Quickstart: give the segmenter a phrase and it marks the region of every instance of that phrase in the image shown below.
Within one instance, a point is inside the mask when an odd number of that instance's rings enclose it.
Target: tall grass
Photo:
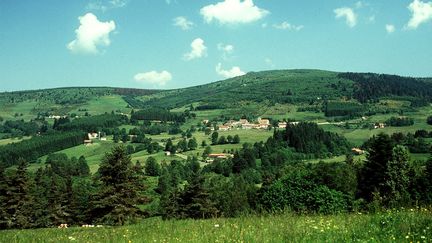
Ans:
[[[373,214],[345,214],[326,216],[315,215],[305,216],[300,216],[287,213],[280,215],[259,216],[225,219],[195,220],[176,220],[164,221],[158,218],[147,219],[137,224],[123,227],[83,228],[53,229],[17,230],[0,231],[0,242],[133,242],[432,242],[432,212],[428,209],[413,209],[398,211],[394,210]]]

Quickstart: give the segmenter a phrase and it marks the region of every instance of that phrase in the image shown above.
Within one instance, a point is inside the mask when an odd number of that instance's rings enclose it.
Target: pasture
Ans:
[[[72,227],[65,229],[54,228],[50,229],[15,230],[0,231],[0,237],[3,242],[126,242],[430,242],[432,238],[432,214],[429,208],[421,209],[390,210],[382,212],[367,214],[358,213],[331,215],[299,215],[288,213],[258,216],[254,215],[237,218],[223,218],[203,220],[170,220],[164,221],[159,218],[149,218],[131,226],[88,228]]]

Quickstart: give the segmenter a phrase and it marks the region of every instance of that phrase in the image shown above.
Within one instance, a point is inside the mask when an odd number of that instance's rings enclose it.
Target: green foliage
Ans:
[[[308,154],[312,154],[319,158],[345,154],[348,152],[351,146],[348,141],[343,137],[335,133],[327,132],[320,128],[314,123],[306,123],[302,122],[296,125],[288,124],[288,125],[285,131],[276,131],[274,137],[279,143],[286,143],[289,147],[293,147],[298,152]]]
[[[344,194],[338,191],[330,189],[326,186],[316,184],[310,179],[310,175],[302,168],[293,168],[290,173],[266,187],[263,187],[260,193],[260,203],[264,209],[271,211],[280,211],[286,209],[288,209],[299,212],[313,212],[327,214],[346,211],[348,207],[346,197]]]
[[[406,117],[390,117],[386,122],[387,125],[392,126],[399,127],[406,126],[410,126],[414,124],[414,120],[412,118]]]
[[[387,201],[387,204],[393,207],[407,206],[410,201],[410,195],[408,191],[410,180],[408,173],[409,171],[409,161],[410,159],[408,150],[402,146],[394,146],[392,153],[392,157],[393,159],[389,161],[387,165],[386,178],[386,185],[388,188],[388,192],[385,196]]]
[[[427,124],[432,125],[432,116],[428,116],[427,119]]]
[[[361,116],[364,111],[364,107],[362,105],[355,102],[343,102],[333,101],[329,101],[324,103],[324,112],[325,116],[335,116],[356,117]]]
[[[363,103],[370,101],[376,100],[382,97],[395,96],[400,96],[423,97],[429,100],[432,95],[432,84],[419,79],[394,75],[367,73],[340,73],[337,77],[347,79],[356,82],[354,93],[354,97],[358,100]]]
[[[149,157],[146,161],[145,166],[145,174],[148,176],[159,176],[161,172],[161,168],[158,162],[153,157]]]
[[[62,133],[55,133],[39,136],[33,137],[30,139],[22,141],[18,143],[10,144],[0,147],[0,160],[7,166],[9,166],[17,164],[20,157],[32,162],[37,160],[36,159],[47,154],[51,153],[68,148],[73,147],[82,143],[84,139],[84,133],[80,132],[64,132]]]
[[[149,108],[137,111],[132,114],[131,119],[139,120],[152,121],[161,121],[165,122],[169,121],[174,122],[178,122],[180,123],[185,122],[186,116],[182,113],[173,113],[168,110],[155,108]]]
[[[134,220],[141,214],[141,210],[136,205],[140,203],[143,199],[138,192],[142,187],[142,181],[137,180],[137,174],[132,168],[130,156],[126,153],[125,148],[120,146],[115,148],[105,156],[98,170],[98,178],[101,182],[92,202],[92,209],[91,214],[94,221],[114,225],[123,225]]]
[[[56,129],[64,131],[77,130],[81,130],[87,132],[95,132],[100,131],[105,128],[112,128],[127,123],[127,117],[123,115],[104,114],[100,115],[88,117],[77,118],[73,120],[69,123],[68,122],[58,125]]]
[[[386,173],[388,166],[389,161],[393,160],[393,151],[394,143],[388,135],[382,133],[377,136],[372,137],[368,142],[368,151],[367,160],[364,165],[360,170],[359,177],[358,196],[364,199],[370,203],[373,199],[373,193],[377,191],[380,195],[384,195],[387,193],[385,185],[386,177]]]

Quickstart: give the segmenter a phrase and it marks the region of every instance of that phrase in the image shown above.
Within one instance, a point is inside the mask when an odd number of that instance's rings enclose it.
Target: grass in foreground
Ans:
[[[374,214],[344,214],[328,216],[299,216],[288,214],[261,217],[257,216],[229,219],[191,220],[163,221],[158,218],[147,219],[135,225],[120,227],[86,228],[52,229],[18,230],[0,231],[0,238],[2,242],[69,242],[73,241],[82,242],[351,242],[355,241],[362,242],[430,242],[432,238],[432,212],[426,209],[416,210],[392,211]]]

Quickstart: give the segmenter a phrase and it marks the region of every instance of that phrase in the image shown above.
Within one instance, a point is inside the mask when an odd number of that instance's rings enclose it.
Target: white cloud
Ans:
[[[75,31],[76,35],[76,39],[67,44],[67,48],[73,53],[94,54],[99,53],[98,46],[109,46],[111,42],[109,36],[110,33],[115,30],[116,26],[114,21],[100,22],[95,15],[91,13],[88,13],[83,16],[78,17],[80,22],[80,26]]]
[[[86,7],[88,10],[98,10],[104,12],[108,10],[118,8],[122,8],[124,7],[128,4],[129,0],[94,0],[89,3],[88,4]]]
[[[224,45],[226,44],[220,43],[217,46],[218,50],[222,51],[227,54],[231,54],[234,50],[234,46],[230,44]]]
[[[273,27],[277,29],[286,30],[290,30],[299,31],[305,27],[302,25],[297,25],[299,26],[291,24],[286,21],[285,21],[279,24],[274,24]]]
[[[345,18],[346,22],[347,25],[351,28],[355,27],[357,23],[357,16],[353,10],[352,8],[344,7],[340,8],[334,9],[335,16],[337,19],[341,18]]]
[[[187,61],[203,57],[207,55],[207,48],[204,43],[204,39],[203,41],[201,38],[197,38],[191,42],[191,51],[188,53],[184,54],[184,60],[188,60]]]
[[[220,63],[218,63],[216,67],[216,70],[217,74],[225,78],[231,78],[244,75],[245,74],[247,74],[238,67],[236,66],[233,67],[229,70],[223,70],[222,68],[222,64]]]
[[[172,80],[172,76],[170,72],[166,71],[156,72],[158,71],[150,71],[148,72],[135,74],[134,79],[138,82],[147,83],[160,86],[164,86],[167,82]]]
[[[388,24],[385,26],[387,33],[391,33],[395,32],[395,26],[390,24]]]
[[[427,22],[432,20],[432,2],[423,2],[418,0],[414,0],[408,7],[409,10],[412,14],[411,18],[405,27],[405,28],[410,29],[417,29],[419,25]]]
[[[194,24],[193,22],[189,21],[186,17],[180,16],[173,19],[173,25],[179,27],[183,30],[188,30],[192,28]]]
[[[214,4],[208,5],[200,9],[200,13],[204,18],[207,23],[211,23],[213,20],[217,21],[222,24],[239,24],[250,23],[258,20],[264,17],[269,14],[269,11],[260,8],[253,4],[253,0],[226,0]]]
[[[229,57],[234,51],[234,46],[230,44],[226,44],[226,45],[222,43],[218,43],[217,48],[218,50],[222,52],[222,58],[225,60],[227,60]]]

